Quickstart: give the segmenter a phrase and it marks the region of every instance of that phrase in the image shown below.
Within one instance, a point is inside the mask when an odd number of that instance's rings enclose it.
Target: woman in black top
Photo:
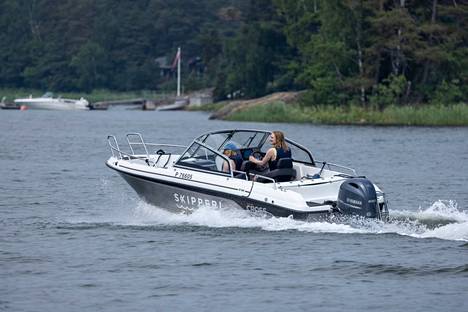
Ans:
[[[277,168],[277,162],[282,158],[291,158],[291,151],[287,145],[284,136],[283,132],[279,131],[273,131],[270,136],[270,142],[273,147],[269,149],[261,161],[252,156],[249,157],[249,161],[253,163],[258,166],[263,166],[268,162],[270,171]]]

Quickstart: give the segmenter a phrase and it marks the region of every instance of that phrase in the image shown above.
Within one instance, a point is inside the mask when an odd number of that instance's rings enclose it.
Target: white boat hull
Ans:
[[[177,213],[190,213],[202,206],[215,208],[244,209],[249,211],[281,217],[292,216],[297,219],[326,219],[334,213],[331,205],[318,205],[314,207],[308,207],[305,202],[301,205],[292,201],[288,203],[281,203],[281,199],[276,197],[274,191],[267,188],[266,193],[262,192],[262,196],[257,196],[248,192],[248,187],[244,187],[245,191],[242,191],[242,180],[228,179],[222,187],[208,187],[199,181],[188,181],[177,177],[164,174],[155,174],[156,172],[173,170],[156,169],[149,172],[141,166],[136,166],[130,161],[123,161],[111,157],[106,163],[108,167],[118,172],[143,200],[158,207]],[[270,200],[265,202],[265,196],[269,196]],[[252,182],[243,182],[250,185]]]
[[[226,130],[202,135],[187,146],[164,144],[145,143],[139,133],[127,133],[127,141],[132,153],[128,154],[120,149],[115,136],[107,136],[112,155],[106,163],[108,167],[118,172],[143,200],[167,210],[178,212],[191,212],[201,206],[239,208],[280,217],[293,217],[299,219],[335,218],[345,215],[379,219],[383,220],[387,218],[388,212],[385,196],[379,188],[366,178],[332,170],[331,166],[355,173],[353,169],[333,164],[322,162],[322,166],[318,166],[312,161],[290,161],[290,168],[275,169],[265,174],[233,170],[234,163],[226,171],[223,163],[228,164],[229,159],[204,141],[214,145],[221,144],[208,136],[217,134],[228,135],[229,141],[238,133],[250,135],[242,146],[248,146],[238,150],[244,160],[246,151],[251,155],[251,149],[260,149],[268,133],[257,130]],[[306,150],[296,143],[289,140],[288,144],[296,149],[298,155]],[[134,154],[134,147],[143,147],[145,154]],[[182,154],[175,153],[171,148],[185,148]],[[261,135],[253,146],[249,146],[257,134]],[[153,154],[148,153],[148,149],[159,149]]]
[[[88,102],[85,100],[75,100],[53,99],[47,99],[43,100],[39,99],[19,99],[15,100],[15,104],[19,106],[25,106],[29,109],[40,110],[89,110]]]
[[[189,103],[188,100],[189,99],[183,98],[179,99],[175,99],[177,100],[172,104],[160,106],[155,109],[158,111],[164,111],[177,110],[181,110],[188,106]]]

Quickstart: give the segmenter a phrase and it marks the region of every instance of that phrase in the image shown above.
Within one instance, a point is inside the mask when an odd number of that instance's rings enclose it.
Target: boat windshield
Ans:
[[[197,138],[196,140],[201,142],[215,150],[222,152],[224,148],[227,144],[235,146],[237,150],[246,150],[244,149],[258,150],[265,153],[267,149],[271,147],[268,140],[270,133],[269,131],[259,130],[223,130],[205,134]],[[306,148],[286,138],[286,141],[291,149],[292,153],[292,159],[298,162],[315,165],[312,155]]]
[[[256,148],[260,149],[263,144],[269,136],[269,132],[249,131],[227,131],[225,132],[220,132],[212,133],[201,136],[198,140],[211,147],[219,151],[221,151],[228,142],[233,144],[239,149]]]
[[[177,161],[176,165],[204,171],[208,171],[214,173],[230,174],[232,169],[224,157],[223,157],[217,152],[197,142],[194,142]]]

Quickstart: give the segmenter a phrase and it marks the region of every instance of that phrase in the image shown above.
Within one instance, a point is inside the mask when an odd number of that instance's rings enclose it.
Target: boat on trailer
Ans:
[[[206,133],[196,138],[187,146],[172,144],[146,143],[140,133],[130,133],[125,136],[129,148],[125,151],[120,148],[116,137],[111,135],[107,138],[112,154],[106,163],[108,167],[118,172],[143,200],[158,207],[178,213],[189,213],[203,206],[221,209],[243,209],[258,213],[281,217],[290,217],[301,219],[323,219],[338,218],[349,215],[384,220],[388,220],[388,208],[384,192],[365,177],[357,175],[354,169],[328,162],[315,160],[307,148],[287,138],[285,140],[292,153],[291,159],[281,159],[278,163],[278,168],[271,171],[247,173],[243,171],[250,155],[257,157],[263,157],[270,146],[267,142],[271,132],[261,130],[236,129],[217,131]],[[235,151],[243,160],[242,166],[236,170],[223,151],[227,144],[236,147]]]

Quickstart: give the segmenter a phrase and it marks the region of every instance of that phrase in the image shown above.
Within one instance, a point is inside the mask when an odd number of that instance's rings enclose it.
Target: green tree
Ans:
[[[285,36],[281,30],[283,23],[280,16],[276,13],[276,8],[270,0],[253,1],[252,0],[245,18],[243,26],[235,38],[227,42],[225,56],[227,60],[226,68],[228,72],[228,75],[223,75],[218,79],[217,94],[221,88],[226,93],[251,97],[255,97],[263,95],[271,91],[281,89],[288,81],[277,84],[284,76],[288,62],[286,60],[291,52],[286,40]]]

